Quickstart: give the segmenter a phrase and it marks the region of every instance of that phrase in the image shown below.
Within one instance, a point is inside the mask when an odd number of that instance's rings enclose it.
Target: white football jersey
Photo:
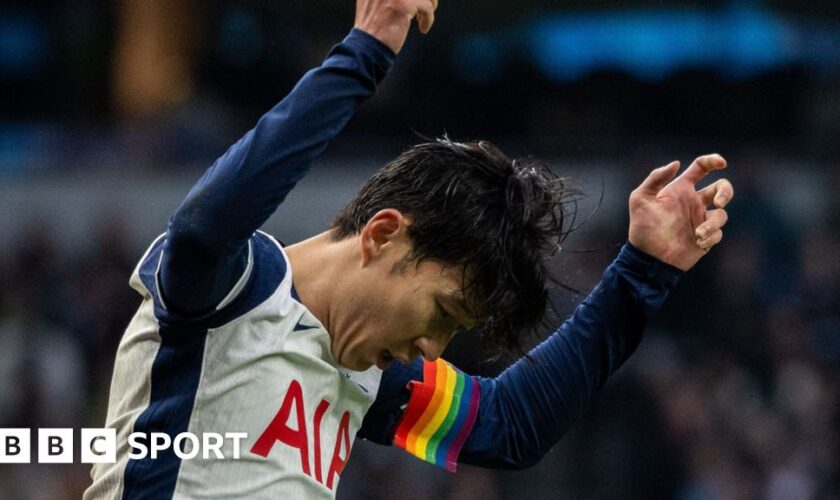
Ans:
[[[376,396],[382,372],[375,366],[364,372],[353,372],[339,366],[331,356],[329,335],[321,323],[295,298],[290,265],[279,243],[260,231],[249,240],[249,261],[241,279],[213,313],[200,318],[183,318],[168,310],[158,290],[158,274],[164,239],[158,237],[141,260],[131,277],[131,285],[143,295],[143,302],[128,327],[118,349],[112,382],[106,426],[117,430],[117,462],[112,464],[97,464],[92,468],[93,483],[84,495],[84,500],[151,498],[219,498],[310,499],[334,498],[339,477],[363,418]],[[185,431],[201,437],[206,433],[247,433],[239,443],[240,459],[233,459],[237,440],[225,439],[221,446],[222,460],[214,452],[205,458],[204,450],[192,459],[180,459],[171,447],[154,458],[130,458],[129,433],[164,432],[174,437]]]

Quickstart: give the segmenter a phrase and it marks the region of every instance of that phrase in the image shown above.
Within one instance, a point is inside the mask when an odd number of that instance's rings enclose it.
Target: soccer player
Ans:
[[[415,18],[424,33],[434,22],[436,0],[357,0],[355,27],[319,67],[307,73],[287,97],[209,168],[171,217],[167,231],[153,243],[136,268],[130,283],[145,297],[118,347],[106,425],[117,430],[117,462],[95,465],[86,498],[332,498],[355,436],[398,447],[452,471],[459,462],[507,469],[535,464],[587,407],[597,391],[637,346],[644,326],[682,274],[720,241],[733,188],[725,179],[697,191],[694,186],[709,172],[726,167],[719,155],[699,157],[678,177],[678,162],[655,169],[630,196],[629,239],[592,293],[554,334],[495,379],[470,377],[439,358],[452,336],[461,329],[477,329],[488,344],[515,349],[522,332],[533,328],[546,309],[546,259],[565,236],[563,205],[567,192],[561,179],[535,160],[511,160],[488,142],[462,144],[445,139],[414,146],[373,175],[326,232],[288,247],[258,229],[387,73]],[[127,437],[133,432],[166,434],[243,432],[240,460],[218,459],[213,453],[184,460],[170,447],[155,458],[132,456]],[[234,441],[224,441],[218,448],[226,458],[234,455]]]

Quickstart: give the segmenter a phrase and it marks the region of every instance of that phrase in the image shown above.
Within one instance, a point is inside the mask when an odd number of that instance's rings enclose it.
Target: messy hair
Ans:
[[[339,240],[359,233],[378,211],[388,208],[397,209],[409,218],[408,235],[414,246],[408,259],[418,263],[428,258],[465,269],[461,290],[478,324],[477,329],[488,347],[522,353],[524,337],[537,329],[548,304],[548,259],[559,247],[571,230],[566,223],[570,215],[569,201],[576,199],[578,193],[569,187],[566,179],[555,174],[546,164],[531,158],[511,159],[489,141],[461,143],[443,137],[433,141],[415,145],[384,166],[366,182],[351,202],[339,212],[332,225],[334,239]]]

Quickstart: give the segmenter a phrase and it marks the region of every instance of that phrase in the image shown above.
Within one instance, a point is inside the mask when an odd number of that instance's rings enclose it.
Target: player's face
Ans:
[[[373,242],[369,257],[359,269],[354,271],[352,287],[342,300],[342,321],[335,325],[332,350],[337,361],[343,366],[356,370],[362,370],[374,365],[384,369],[394,360],[407,363],[419,355],[431,360],[438,358],[458,330],[473,327],[473,320],[460,296],[463,273],[462,269],[431,260],[419,262],[405,260],[413,247],[405,234],[391,233],[380,246]],[[362,245],[366,244],[362,234]]]
[[[454,335],[462,327],[469,327],[471,321],[459,297],[461,279],[458,271],[433,261],[423,261],[418,266],[415,262],[400,263],[393,269],[378,276],[359,292],[355,326],[346,332],[345,342],[335,345],[334,352],[342,365],[358,370],[374,365],[384,369],[394,360],[407,363],[419,355],[431,361],[439,357]]]

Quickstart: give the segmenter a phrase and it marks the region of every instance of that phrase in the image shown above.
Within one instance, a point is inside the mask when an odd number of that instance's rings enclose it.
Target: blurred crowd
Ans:
[[[827,499],[840,497],[840,240],[840,204],[830,201],[811,225],[792,224],[781,206],[750,182],[736,182],[738,194],[732,206],[726,241],[684,278],[647,333],[639,349],[586,416],[534,470],[502,473],[463,466],[457,475],[447,474],[394,450],[358,442],[338,494],[342,499],[413,498],[475,499],[556,498],[675,498],[681,500],[751,499]],[[0,262],[0,427],[97,427],[103,425],[111,370],[118,340],[141,298],[126,283],[141,250],[128,243],[118,213],[100,217],[89,246],[71,253],[54,239],[50,228],[62,221],[45,219],[34,225]],[[0,465],[1,499],[77,499],[88,483],[88,465]],[[609,222],[615,233],[584,234],[570,240],[570,248],[602,248],[593,254],[570,255],[562,268],[590,287],[614,253],[603,242],[621,242],[622,220]],[[456,348],[450,358],[469,368],[477,365]],[[570,304],[580,299],[559,291],[555,301]],[[502,366],[478,367],[487,374]]]
[[[51,234],[52,221],[44,220],[33,226],[13,252],[0,256],[0,375],[4,387],[0,394],[0,428],[74,428],[103,426],[113,359],[121,334],[139,303],[137,295],[126,285],[136,257],[121,237],[120,227],[110,221],[102,221],[99,236],[83,256],[77,256],[58,244]],[[78,499],[89,481],[89,465],[0,465],[0,499]]]
[[[772,206],[758,204],[767,225],[747,229],[742,222],[715,255],[706,286],[682,291],[671,306],[687,330],[680,332],[664,328],[648,338],[635,371],[644,390],[654,398],[662,423],[662,431],[680,456],[683,479],[678,489],[679,497],[687,500],[719,498],[822,499],[840,498],[840,262],[836,257],[840,247],[837,225],[790,228],[772,213]]]

